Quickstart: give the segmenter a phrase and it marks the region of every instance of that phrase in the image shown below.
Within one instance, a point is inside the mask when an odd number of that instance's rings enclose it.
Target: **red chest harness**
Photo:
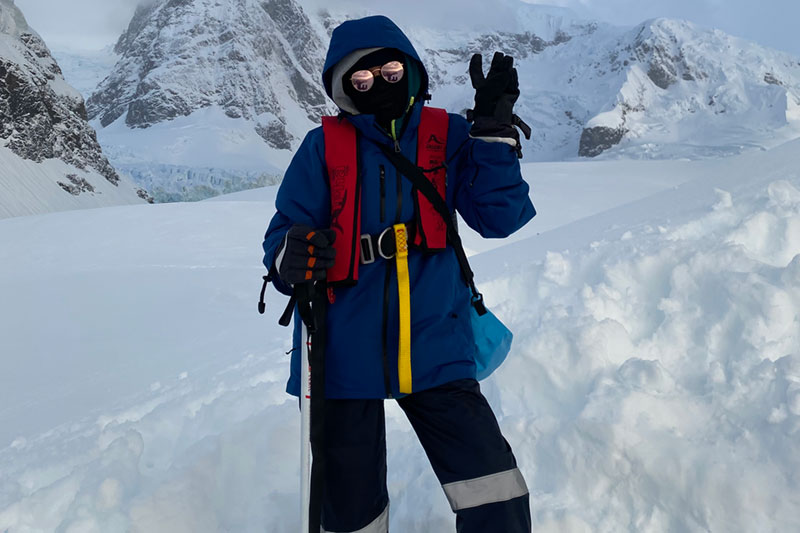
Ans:
[[[325,147],[325,156],[331,194],[331,227],[336,233],[335,247],[337,255],[334,267],[328,270],[327,282],[334,285],[352,285],[357,283],[361,249],[361,174],[358,162],[357,129],[348,121],[337,117],[327,116],[322,118]],[[424,173],[442,198],[446,198],[446,144],[449,122],[448,113],[443,109],[423,107],[418,132],[417,165],[423,169],[433,169]],[[441,251],[447,245],[447,227],[445,222],[422,193],[416,191],[415,198],[414,246],[429,252]]]

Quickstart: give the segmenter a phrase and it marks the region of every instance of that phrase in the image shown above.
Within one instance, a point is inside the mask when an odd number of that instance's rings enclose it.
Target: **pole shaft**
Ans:
[[[301,368],[301,374],[302,378],[300,390],[301,418],[301,522],[302,528],[300,533],[309,533],[310,525],[309,509],[310,505],[311,477],[311,446],[310,442],[311,426],[311,411],[310,407],[311,387],[311,380],[309,362],[309,338],[307,326],[302,323],[302,342],[301,351],[302,355]]]

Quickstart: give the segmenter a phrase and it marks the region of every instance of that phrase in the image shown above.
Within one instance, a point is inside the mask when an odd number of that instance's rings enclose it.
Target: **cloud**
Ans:
[[[635,25],[649,18],[662,17],[687,19],[701,26],[717,28],[729,33],[800,55],[800,39],[796,38],[796,28],[800,15],[800,2],[792,0],[647,0],[524,0],[528,3],[552,5],[569,8],[582,17],[601,20],[620,25]],[[15,0],[31,25],[52,46],[81,49],[98,49],[114,43],[127,26],[139,0]],[[447,29],[482,27],[516,30],[516,22],[509,4],[517,0],[298,0],[307,8],[327,8],[338,11],[349,10],[356,16],[360,14],[387,14],[405,28],[430,23],[435,26]]]
[[[380,14],[388,16],[400,25],[406,28],[424,24],[444,29],[457,29],[479,27],[504,28],[514,24],[513,10],[507,4],[506,0],[496,0],[490,1],[478,0],[338,0],[334,2],[323,0],[299,0],[307,9],[320,8],[340,13],[345,12],[355,17],[367,15]]]
[[[127,26],[140,0],[15,0],[16,5],[22,11],[31,27],[43,37],[50,47],[78,49],[99,49],[115,42]]]
[[[750,0],[553,0],[546,1],[523,0],[529,3],[554,4],[569,8],[583,16],[621,25],[634,25],[648,19],[660,17],[685,19],[704,27],[714,28],[769,46],[788,51],[800,56],[800,39],[797,39],[797,22],[800,18],[800,3],[796,0],[764,0],[757,2]]]

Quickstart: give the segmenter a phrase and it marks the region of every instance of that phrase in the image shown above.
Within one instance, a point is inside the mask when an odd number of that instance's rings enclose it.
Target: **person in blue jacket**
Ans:
[[[382,259],[360,264],[358,284],[335,288],[335,299],[327,311],[325,447],[326,473],[321,526],[325,532],[388,532],[389,500],[386,484],[386,444],[383,401],[393,397],[409,418],[456,515],[456,530],[461,533],[530,532],[531,524],[528,491],[513,454],[477,382],[470,314],[470,296],[451,246],[438,253],[427,253],[412,247],[407,256],[410,284],[412,393],[401,393],[398,372],[399,302],[397,269],[394,260]],[[333,31],[323,73],[324,89],[340,109],[340,117],[355,126],[359,161],[362,235],[378,235],[398,222],[413,225],[416,204],[411,184],[382,153],[377,144],[389,146],[416,162],[417,132],[428,89],[428,75],[414,47],[402,31],[387,17],[375,16],[345,22]],[[470,123],[460,115],[448,114],[446,204],[483,237],[504,238],[525,225],[535,214],[519,164],[519,138],[512,109],[520,91],[512,58],[497,52],[485,78],[479,55],[472,58],[470,72],[476,95]],[[337,259],[333,246],[330,188],[322,127],[308,132],[287,170],[276,199],[277,210],[264,238],[264,259],[278,290],[290,296],[295,284],[324,278]],[[300,395],[300,355],[294,350],[287,393]],[[295,320],[294,346],[299,347],[299,320]]]

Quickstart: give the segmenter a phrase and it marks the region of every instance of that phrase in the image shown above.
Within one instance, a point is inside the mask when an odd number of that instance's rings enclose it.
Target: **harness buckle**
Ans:
[[[383,251],[383,239],[388,235],[394,236],[394,228],[390,226],[385,229],[378,237],[377,242],[378,254],[384,259],[390,259],[394,257],[396,253],[396,245],[395,248],[395,252],[393,252],[389,255],[385,255]]]
[[[369,234],[363,234],[360,236],[361,262],[363,264],[371,264],[376,260],[371,237]]]

